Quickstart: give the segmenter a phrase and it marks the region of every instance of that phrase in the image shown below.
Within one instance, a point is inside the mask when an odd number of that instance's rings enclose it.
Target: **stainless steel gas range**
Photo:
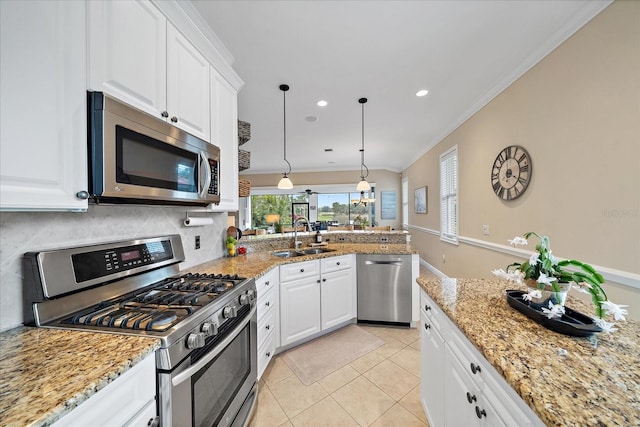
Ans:
[[[161,340],[161,348],[155,353],[158,385],[158,410],[161,425],[166,427],[191,426],[239,426],[247,424],[257,402],[257,344],[256,287],[253,279],[217,274],[180,274],[178,264],[185,259],[180,235],[167,236],[26,253],[24,262],[27,323],[42,327],[84,330],[117,334],[154,337]]]

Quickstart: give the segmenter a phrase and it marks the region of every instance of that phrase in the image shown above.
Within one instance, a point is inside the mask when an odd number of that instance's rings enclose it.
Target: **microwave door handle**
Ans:
[[[200,198],[205,198],[207,194],[208,189],[211,183],[211,170],[207,155],[204,151],[200,151],[200,165],[201,163],[200,172],[200,177],[199,182],[205,184],[201,188],[201,190],[199,194]]]

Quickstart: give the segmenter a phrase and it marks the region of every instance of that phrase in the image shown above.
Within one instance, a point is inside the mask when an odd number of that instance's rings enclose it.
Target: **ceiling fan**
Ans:
[[[302,194],[307,194],[308,196],[312,194],[319,194],[318,192],[314,191],[311,190],[311,189],[307,189],[299,193]]]

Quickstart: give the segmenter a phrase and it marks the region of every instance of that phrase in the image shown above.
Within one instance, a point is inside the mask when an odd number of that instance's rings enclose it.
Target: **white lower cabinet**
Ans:
[[[489,363],[449,318],[442,312],[440,307],[421,289],[421,400],[430,425],[437,426],[508,426],[519,427],[544,425],[522,399]]]
[[[133,367],[55,423],[55,427],[76,426],[80,427],[91,426],[123,426],[140,427],[152,425],[157,414],[156,405],[156,387],[155,354],[151,355]]]
[[[420,387],[422,403],[426,410],[429,425],[436,426],[444,426],[445,398],[442,387],[445,383],[445,345],[444,340],[434,325],[434,321],[428,316],[423,303],[421,311],[421,320],[420,324],[421,338],[421,380]]]
[[[356,294],[356,283],[354,269],[355,255],[343,255],[316,260],[284,265],[280,267],[280,346],[286,346],[318,333],[348,322],[357,317]]]
[[[279,306],[278,302],[279,298],[279,269],[275,268],[256,280],[257,298],[257,317],[258,321],[257,340],[258,345],[257,352],[258,378],[259,380],[273,356],[276,348],[279,346]]]

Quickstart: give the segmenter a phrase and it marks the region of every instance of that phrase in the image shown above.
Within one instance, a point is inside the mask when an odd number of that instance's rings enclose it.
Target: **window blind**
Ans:
[[[440,156],[440,211],[441,233],[441,239],[450,242],[457,243],[458,227],[457,200],[457,145]]]

